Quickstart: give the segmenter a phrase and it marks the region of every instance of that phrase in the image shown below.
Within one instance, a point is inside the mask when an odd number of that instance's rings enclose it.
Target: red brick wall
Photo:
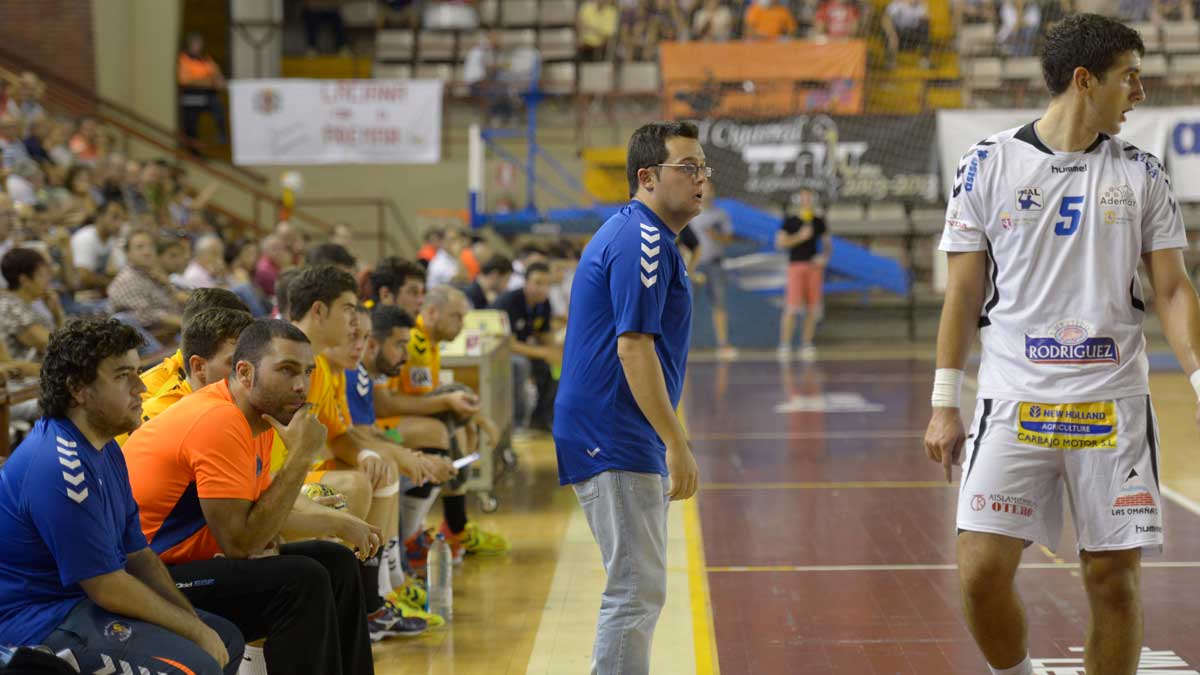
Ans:
[[[95,67],[92,24],[92,2],[88,0],[2,0],[0,4],[0,48],[39,64],[40,68],[95,90]]]

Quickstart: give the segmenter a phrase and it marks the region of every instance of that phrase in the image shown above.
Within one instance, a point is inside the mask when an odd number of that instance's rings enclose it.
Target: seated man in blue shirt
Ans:
[[[532,375],[537,391],[537,401],[529,420],[529,428],[550,432],[553,419],[553,409],[557,384],[550,369],[562,361],[562,347],[554,342],[551,321],[551,306],[549,300],[551,284],[550,268],[546,263],[536,262],[528,266],[525,273],[526,281],[524,287],[502,294],[492,303],[491,309],[504,310],[508,315],[513,339],[511,343],[514,396],[514,428],[525,426],[527,414],[525,387]]]
[[[177,588],[170,574],[144,538],[123,455],[113,437],[135,430],[141,422],[141,393],[145,388],[139,378],[137,350],[143,343],[135,329],[114,320],[73,321],[50,337],[41,373],[41,407],[45,415],[0,471],[0,595],[0,644],[44,644],[56,651],[71,650],[83,672],[237,674],[245,643],[236,627],[227,620],[195,610]]]

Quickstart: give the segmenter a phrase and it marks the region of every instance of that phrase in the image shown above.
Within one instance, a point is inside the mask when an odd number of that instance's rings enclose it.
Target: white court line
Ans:
[[[710,573],[753,572],[876,572],[911,571],[950,571],[958,569],[956,564],[882,564],[878,565],[808,565],[786,566],[709,566],[706,571]],[[1153,561],[1140,563],[1142,568],[1200,568],[1200,561]],[[1071,562],[1048,562],[1044,563],[1023,563],[1018,566],[1022,569],[1051,569],[1074,570],[1078,564]]]
[[[1174,490],[1164,484],[1160,486],[1160,493],[1178,505],[1200,517],[1200,504],[1188,497]]]
[[[698,432],[691,435],[692,441],[731,440],[778,440],[801,439],[881,439],[904,438],[922,438],[926,432],[914,430],[849,430],[845,431],[784,431],[774,432],[770,431],[758,432]]]

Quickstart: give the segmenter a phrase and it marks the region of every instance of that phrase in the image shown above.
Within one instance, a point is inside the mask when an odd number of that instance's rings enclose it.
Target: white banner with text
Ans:
[[[440,161],[443,82],[439,80],[344,80],[258,79],[233,81],[230,86],[234,164],[244,165],[385,164],[431,164]]]

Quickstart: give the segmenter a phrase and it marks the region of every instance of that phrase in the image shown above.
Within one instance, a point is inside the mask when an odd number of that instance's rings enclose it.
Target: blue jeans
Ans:
[[[601,551],[607,580],[601,603],[591,670],[592,675],[643,675],[649,673],[651,646],[654,630],[666,598],[666,568],[667,524],[669,479],[665,476],[611,470],[572,485]]]

